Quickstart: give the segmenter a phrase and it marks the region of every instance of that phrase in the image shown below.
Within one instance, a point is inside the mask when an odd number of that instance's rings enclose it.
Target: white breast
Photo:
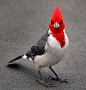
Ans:
[[[69,46],[69,41],[67,36],[65,32],[65,28],[64,31],[65,41],[65,45],[62,49],[59,42],[51,35],[48,37],[48,40],[46,44],[45,49],[47,52],[54,53],[54,51],[57,55],[58,56],[64,54],[65,50],[67,50],[68,44]],[[52,33],[50,31],[49,29],[49,33]]]
[[[45,46],[45,50],[46,50],[45,54],[39,56],[39,55],[35,57],[34,61],[37,67],[40,67],[51,66],[60,62],[62,59],[66,51],[69,44],[69,41],[67,35],[65,34],[65,45],[62,49],[59,42],[51,35],[48,37],[48,40]],[[50,34],[50,29],[49,32]],[[65,33],[65,29],[64,32]]]

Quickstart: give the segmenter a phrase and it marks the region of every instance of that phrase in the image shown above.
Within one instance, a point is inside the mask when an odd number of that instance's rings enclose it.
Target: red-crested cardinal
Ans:
[[[35,65],[40,76],[41,80],[38,79],[37,81],[47,87],[51,86],[52,87],[55,85],[51,84],[44,83],[46,82],[44,81],[40,72],[40,69],[43,67],[49,67],[50,70],[55,74],[56,78],[54,78],[51,76],[48,77],[51,78],[53,80],[59,81],[62,82],[66,82],[67,84],[67,79],[62,80],[62,78],[61,80],[52,68],[52,65],[54,65],[58,63],[62,60],[64,56],[66,51],[67,51],[67,48],[69,44],[69,41],[67,36],[65,32],[65,24],[63,20],[63,16],[60,9],[58,5],[57,4],[56,10],[55,8],[52,14],[51,20],[49,24],[49,29],[47,31],[36,44],[32,46],[30,50],[25,54],[17,57],[12,60],[9,62],[7,63],[10,64],[13,62],[22,58],[26,59],[28,58],[33,61]]]

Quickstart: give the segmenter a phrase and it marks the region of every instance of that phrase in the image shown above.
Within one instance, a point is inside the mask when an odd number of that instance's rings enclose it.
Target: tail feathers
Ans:
[[[21,55],[8,62],[6,63],[10,64],[13,63],[13,62],[18,60],[22,58],[27,59],[25,58],[29,58],[29,55],[27,54],[23,55]]]

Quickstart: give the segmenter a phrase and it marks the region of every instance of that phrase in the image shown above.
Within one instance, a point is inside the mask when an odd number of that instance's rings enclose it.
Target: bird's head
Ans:
[[[65,29],[65,24],[63,20],[63,16],[61,11],[58,5],[57,4],[56,10],[55,8],[52,14],[51,19],[51,20],[49,24],[49,29],[52,30],[50,31],[54,33],[58,33],[62,31],[63,31],[64,27]]]

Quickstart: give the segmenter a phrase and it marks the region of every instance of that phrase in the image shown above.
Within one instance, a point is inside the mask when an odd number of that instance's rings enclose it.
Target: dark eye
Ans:
[[[63,23],[63,19],[59,24],[61,25]]]
[[[54,24],[52,20],[51,19],[51,24]]]

